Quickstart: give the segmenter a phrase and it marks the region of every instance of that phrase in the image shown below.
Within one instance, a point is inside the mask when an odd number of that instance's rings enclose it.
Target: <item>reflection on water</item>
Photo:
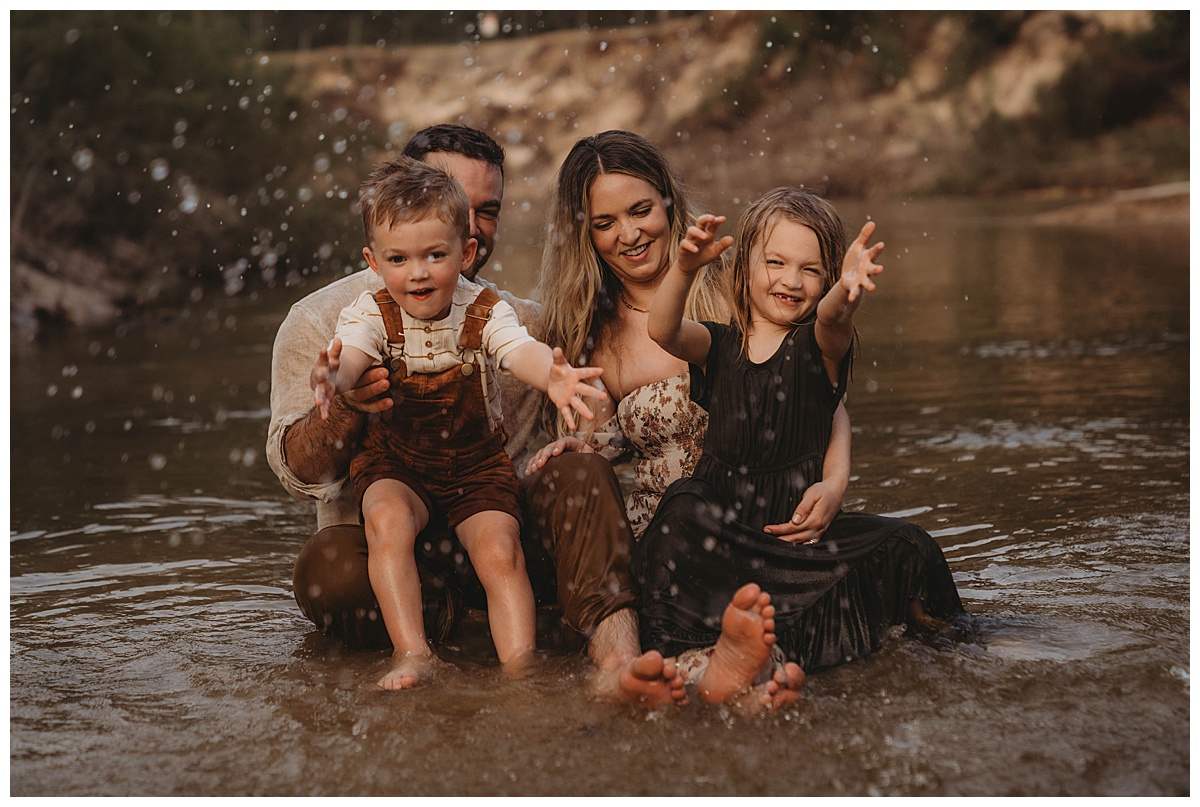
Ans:
[[[741,719],[711,707],[648,715],[586,698],[589,664],[577,654],[548,651],[532,678],[500,680],[478,617],[455,638],[439,681],[414,693],[373,693],[383,653],[342,655],[310,629],[291,598],[291,564],[314,523],[310,506],[284,496],[263,460],[271,339],[296,289],[257,299],[204,300],[183,320],[13,345],[10,570],[10,776],[13,795],[795,795],[1139,795],[1188,793],[1190,684],[1187,234],[1091,233],[1025,228],[1018,218],[956,203],[865,210],[880,219],[891,254],[879,289],[858,317],[863,342],[851,389],[855,477],[845,506],[913,519],[942,544],[967,607],[979,617],[983,642],[948,650],[893,636],[874,658],[809,678],[801,706],[769,718]],[[501,282],[527,292],[532,278],[515,270],[537,260],[514,226]]]

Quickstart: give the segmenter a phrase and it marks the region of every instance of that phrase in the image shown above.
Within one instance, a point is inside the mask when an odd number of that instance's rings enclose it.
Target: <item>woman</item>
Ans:
[[[595,423],[616,416],[586,442],[567,435],[542,451],[530,467],[561,451],[602,448],[613,458],[614,433],[619,432],[636,459],[634,489],[626,505],[635,536],[643,532],[668,484],[690,474],[698,458],[708,416],[691,400],[688,365],[659,348],[647,335],[646,320],[651,304],[694,216],[688,197],[659,149],[641,136],[613,130],[578,141],[560,168],[549,223],[539,288],[544,307],[544,339],[562,347],[569,362],[604,367],[603,382],[616,405],[615,412],[599,411]],[[813,629],[811,648],[803,660],[815,668],[866,655],[876,648],[883,632],[858,605],[881,569],[893,560],[883,548],[857,567],[843,570],[841,579],[805,611],[806,625]],[[849,423],[843,407],[838,408],[821,481],[808,486],[790,521],[764,528],[782,541],[812,543],[837,516],[849,479]],[[731,655],[719,640],[713,649],[681,653],[678,668],[698,684],[704,700],[724,700],[753,682],[710,676],[706,661]],[[702,270],[686,304],[686,315],[693,320],[729,321],[720,265]],[[721,624],[753,622],[763,626],[763,643],[774,644],[774,609],[755,591],[738,591]],[[771,653],[775,687],[768,701],[777,706],[793,698],[803,674],[793,660]],[[734,650],[747,651],[745,633],[734,632]],[[937,545],[915,525],[905,525],[923,535],[927,545]],[[842,599],[851,601],[851,610],[843,614]],[[564,424],[556,423],[556,433],[566,435]]]

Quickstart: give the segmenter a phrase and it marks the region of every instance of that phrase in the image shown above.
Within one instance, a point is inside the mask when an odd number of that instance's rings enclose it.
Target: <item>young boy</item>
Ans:
[[[602,373],[601,369],[569,367],[560,352],[532,339],[511,308],[492,291],[465,279],[460,272],[473,264],[478,243],[469,237],[469,202],[457,181],[428,164],[403,158],[369,177],[359,196],[368,246],[363,251],[369,265],[384,281],[385,289],[364,293],[340,314],[335,338],[312,373],[314,396],[324,418],[335,395],[352,388],[367,369],[384,362],[403,379],[392,388],[393,406],[369,421],[360,453],[351,462],[350,477],[360,501],[367,536],[369,579],[394,648],[391,670],[377,683],[383,690],[413,687],[436,661],[426,641],[414,547],[417,536],[432,519],[444,519],[466,549],[487,596],[490,628],[500,662],[508,669],[519,668],[535,648],[535,604],[521,549],[519,490],[513,465],[503,450],[505,439],[494,376],[497,366],[547,394],[573,427],[572,407],[589,420],[593,415],[580,396],[604,399],[604,393],[586,382]]]

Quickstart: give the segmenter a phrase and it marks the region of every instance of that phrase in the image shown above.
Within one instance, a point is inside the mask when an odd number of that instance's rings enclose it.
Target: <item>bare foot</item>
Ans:
[[[431,653],[404,653],[391,656],[391,669],[375,684],[378,689],[392,691],[406,689],[414,687],[429,674],[436,665],[438,661],[437,657]]]
[[[908,610],[908,625],[918,639],[934,645],[974,642],[977,638],[970,619],[962,619],[955,623],[936,618],[925,612],[919,599],[911,601]]]
[[[700,698],[707,703],[723,702],[749,689],[758,678],[770,656],[770,650],[776,639],[774,632],[774,606],[770,605],[770,596],[754,583],[748,583],[735,593],[722,618],[722,631],[699,687]]]
[[[685,685],[673,662],[665,661],[659,651],[649,651],[619,667],[602,674],[609,679],[606,689],[622,701],[651,709],[669,705],[684,705],[687,701]]]
[[[771,680],[754,687],[750,692],[744,710],[753,713],[764,710],[775,711],[782,709],[800,699],[802,686],[805,679],[805,674],[799,665],[794,662],[787,662],[784,666],[776,668]]]

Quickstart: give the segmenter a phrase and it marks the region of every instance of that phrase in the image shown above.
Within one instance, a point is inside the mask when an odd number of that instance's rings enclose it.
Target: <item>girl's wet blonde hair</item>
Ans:
[[[685,188],[676,176],[663,152],[654,143],[630,131],[612,130],[580,139],[572,148],[559,169],[549,206],[538,292],[543,308],[542,340],[548,345],[561,347],[569,364],[584,366],[603,343],[616,316],[621,283],[598,253],[591,237],[590,189],[598,176],[609,173],[625,174],[646,181],[663,197],[670,226],[668,265],[676,259],[680,244],[695,216]],[[715,264],[702,270],[689,296],[685,310],[689,319],[726,319],[728,306],[721,270]],[[553,435],[567,434],[565,425],[555,409],[552,424],[546,424]]]
[[[750,275],[774,227],[783,219],[808,227],[815,233],[819,246],[823,279],[821,297],[825,295],[837,281],[846,250],[846,232],[840,216],[829,201],[813,193],[794,187],[777,187],[747,207],[740,219],[736,230],[730,279],[733,308],[733,323],[742,334],[743,354],[747,351],[750,322]],[[816,308],[795,325],[816,320]]]

